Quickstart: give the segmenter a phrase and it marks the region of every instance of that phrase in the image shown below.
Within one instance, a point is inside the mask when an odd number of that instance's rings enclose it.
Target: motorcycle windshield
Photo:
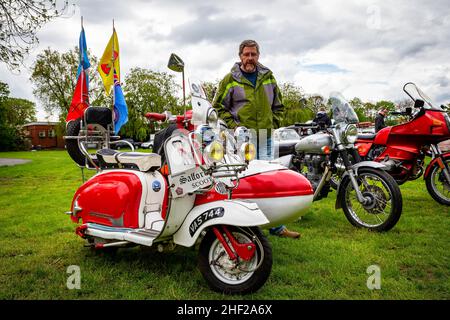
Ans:
[[[424,101],[424,108],[427,109],[442,110],[442,108],[438,106],[435,106],[432,101],[418,86],[411,82],[410,82],[404,85],[404,91],[410,96],[413,101],[415,101],[419,99]]]
[[[355,124],[359,122],[358,116],[357,115],[353,108],[349,103],[343,96],[342,94],[336,92],[330,93],[330,100],[333,114],[333,118],[336,123],[351,123]]]

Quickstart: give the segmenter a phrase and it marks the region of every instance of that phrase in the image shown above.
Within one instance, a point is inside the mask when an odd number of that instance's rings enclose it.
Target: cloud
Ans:
[[[272,69],[279,82],[292,82],[302,87],[306,93],[319,93],[326,96],[330,91],[340,91],[350,98],[357,96],[364,100],[390,99],[395,101],[405,98],[401,87],[408,81],[416,82],[426,93],[439,103],[449,103],[450,81],[447,75],[450,71],[450,14],[447,0],[429,2],[406,0],[387,2],[379,0],[343,1],[248,0],[244,1],[233,0],[208,2],[197,0],[184,1],[180,0],[165,1],[161,0],[100,1],[76,0],[79,9],[69,18],[57,19],[47,24],[39,33],[40,45],[30,56],[29,66],[38,52],[48,47],[65,52],[77,45],[80,26],[80,16],[83,15],[88,47],[97,57],[101,55],[111,34],[112,21],[114,17],[121,50],[121,65],[124,76],[133,66],[171,72],[166,68],[169,53],[176,52],[184,59],[189,74],[205,81],[214,81],[223,77],[237,59],[238,44],[245,39],[256,39],[261,47],[261,62]],[[29,100],[32,90],[26,74],[19,80],[0,67],[2,81],[8,80],[16,97],[24,93]]]

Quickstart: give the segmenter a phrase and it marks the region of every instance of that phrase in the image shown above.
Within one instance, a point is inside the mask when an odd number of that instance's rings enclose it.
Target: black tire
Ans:
[[[339,190],[338,199],[344,211],[346,217],[351,224],[357,227],[364,228],[378,232],[387,231],[394,227],[399,220],[402,212],[402,197],[399,186],[392,177],[384,171],[377,169],[367,167],[358,169],[357,181],[361,183],[361,177],[366,177],[378,179],[382,187],[374,185],[370,185],[369,188],[364,187],[362,191],[365,196],[375,197],[374,195],[386,201],[385,205],[380,201],[372,203],[373,207],[361,205],[356,198],[351,202],[349,193],[353,190],[353,186],[349,177],[345,176],[340,185]],[[352,206],[359,206],[362,208],[362,212],[370,218],[376,217],[374,220],[381,220],[381,222],[373,224],[368,223],[362,220],[361,215],[356,213]],[[386,210],[389,203],[388,212],[381,216],[380,210]],[[383,186],[388,191],[387,195],[382,188]],[[387,213],[387,218],[383,221],[380,216],[384,218]]]
[[[86,162],[86,158],[85,156],[81,151],[78,144],[78,140],[74,139],[67,139],[65,140],[66,144],[66,148],[69,155],[72,159],[74,161],[79,165],[81,166],[85,166]],[[81,119],[80,117],[79,119],[73,120],[68,123],[66,128],[66,132],[67,136],[77,136],[79,135]]]
[[[211,229],[207,232],[200,245],[198,260],[199,269],[211,289],[215,291],[227,294],[246,294],[254,292],[264,285],[270,275],[272,266],[272,250],[269,242],[258,227],[232,227],[228,226],[229,229],[237,239],[242,236],[245,239],[251,239],[251,237],[256,237],[256,250],[254,258],[251,263],[261,264],[256,270],[249,272],[242,271],[245,280],[240,279],[236,280],[236,284],[232,284],[233,280],[229,279],[228,283],[224,281],[226,276],[217,276],[218,272],[226,272],[220,266],[210,263],[210,254],[214,254],[215,249],[223,251],[226,257],[228,257],[221,244]]]
[[[445,205],[450,206],[450,191],[447,191],[447,196],[439,191],[436,183],[436,179],[441,183],[443,188],[444,188],[443,192],[445,192],[445,189],[450,190],[450,184],[446,180],[443,172],[437,163],[435,163],[432,168],[425,180],[427,189],[432,198],[439,203]],[[444,159],[450,168],[450,158]]]

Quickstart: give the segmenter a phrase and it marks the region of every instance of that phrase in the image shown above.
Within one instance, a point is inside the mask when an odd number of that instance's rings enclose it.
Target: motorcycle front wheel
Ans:
[[[371,168],[362,168],[358,170],[357,181],[361,192],[366,199],[364,204],[359,202],[355,191],[348,175],[341,182],[340,191],[338,197],[346,217],[351,224],[357,227],[366,228],[373,231],[387,231],[394,227],[400,218],[402,210],[402,196],[398,185],[392,177],[384,171]]]
[[[211,229],[207,233],[200,244],[198,262],[200,271],[211,289],[215,291],[227,294],[247,294],[257,291],[267,280],[270,274],[272,266],[272,250],[269,242],[258,227],[234,227],[228,226],[228,228],[239,243],[246,243],[253,242],[256,246],[256,250],[254,255],[251,260],[247,261],[238,258],[236,262],[230,259],[222,244]],[[230,247],[231,243],[227,241]]]
[[[450,184],[447,180],[445,176],[444,172],[436,162],[431,169],[430,173],[426,179],[426,186],[429,193],[435,201],[441,204],[445,205],[450,206]],[[445,160],[450,168],[450,159],[445,159]]]

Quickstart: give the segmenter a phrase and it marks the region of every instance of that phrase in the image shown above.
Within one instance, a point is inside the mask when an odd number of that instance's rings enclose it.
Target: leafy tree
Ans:
[[[181,87],[174,82],[174,76],[164,72],[156,72],[148,69],[138,68],[133,68],[125,79],[124,91],[128,109],[128,122],[122,127],[121,132],[122,136],[130,137],[140,141],[148,140],[149,134],[156,129],[150,126],[148,120],[143,116],[148,112],[154,112],[161,113],[168,110],[174,114],[181,114],[184,110],[176,93],[181,91]]]
[[[313,114],[312,110],[308,107],[307,100],[304,95],[302,88],[291,83],[285,83],[280,85],[280,89],[283,101],[285,107],[285,111],[283,119],[281,126],[288,126],[293,124],[297,122],[304,122],[313,118]]]
[[[77,80],[77,70],[79,62],[79,57],[78,48],[75,48],[65,53],[60,53],[49,48],[39,54],[32,68],[32,74],[30,79],[33,83],[35,88],[33,91],[34,95],[43,103],[45,110],[49,113],[55,113],[59,114],[60,122],[64,122],[72,99]],[[98,106],[107,104],[102,82],[98,72],[96,72],[95,67],[98,63],[98,59],[94,56],[88,53],[89,59],[92,67],[88,69],[89,79],[89,89],[90,105]]]
[[[7,84],[0,82],[0,151],[17,150],[23,148],[22,125],[29,122],[36,121],[36,112],[34,103],[24,99],[20,99],[9,97],[9,89]]]
[[[39,42],[36,34],[41,27],[50,20],[67,14],[67,9],[69,8],[68,1],[65,1],[63,6],[59,10],[56,4],[56,0],[2,0],[0,3],[0,62],[5,62],[10,70],[18,69],[32,48],[34,48]]]
[[[364,104],[359,97],[354,97],[353,99],[349,101],[349,104],[352,106],[356,113],[360,122],[366,122],[370,121],[369,117],[364,107]]]
[[[208,101],[212,102],[214,98],[216,92],[219,85],[219,80],[214,81],[216,82],[202,82],[203,89],[204,89],[207,96]]]

